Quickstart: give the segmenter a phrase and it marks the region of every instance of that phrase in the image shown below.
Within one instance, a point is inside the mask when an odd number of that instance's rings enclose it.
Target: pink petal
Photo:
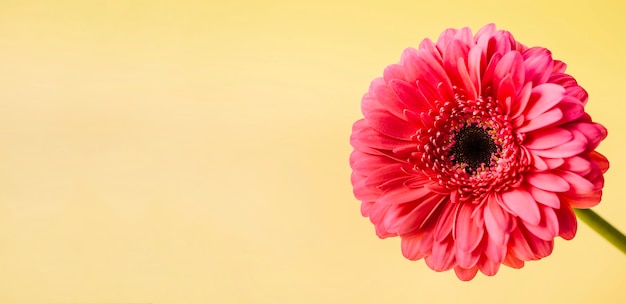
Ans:
[[[539,84],[545,83],[549,78],[552,72],[553,62],[550,51],[544,48],[534,47],[527,50],[523,53],[524,61],[524,65],[526,68],[526,81],[531,82],[535,87]]]
[[[416,83],[417,83],[418,90],[424,95],[426,100],[429,101],[434,104],[435,101],[442,101],[446,99],[446,97],[442,96],[439,91],[434,88],[427,82],[418,80]],[[427,125],[429,124],[424,124]]]
[[[451,40],[443,54],[444,68],[452,83],[461,88],[470,95],[467,97],[474,100],[476,95],[474,86],[469,76],[469,74],[465,60],[469,51],[468,46],[461,41],[457,40]]]
[[[408,188],[397,188],[382,194],[379,198],[377,202],[380,204],[399,204],[409,202],[413,202],[422,198],[431,193],[430,189],[424,188],[418,188],[414,189]]]
[[[434,233],[434,237],[435,241],[440,242],[446,238],[452,233],[452,229],[454,224],[457,211],[460,205],[458,204],[447,204],[441,214],[435,226]]]
[[[424,187],[432,183],[427,175],[420,173],[415,172],[415,175],[404,182],[404,186],[405,186],[409,188],[419,188]]]
[[[408,259],[413,261],[418,260],[424,257],[424,253],[420,251],[420,244],[423,235],[418,235],[413,237],[407,238],[401,238],[401,247],[403,255]]]
[[[551,170],[559,167],[564,164],[564,159],[560,158],[545,158],[544,160],[548,166],[549,169]]]
[[[484,219],[486,228],[490,238],[498,244],[505,244],[508,240],[508,233],[511,229],[510,223],[512,222],[509,214],[500,207],[494,199],[489,199],[487,204],[484,208]]]
[[[485,255],[491,260],[498,263],[502,262],[506,255],[506,252],[507,248],[506,244],[500,244],[490,238],[487,238],[486,241],[485,251]],[[508,234],[506,242],[508,243]]]
[[[409,140],[415,133],[417,129],[414,125],[395,116],[386,111],[378,110],[372,110],[364,114],[367,123],[374,129],[390,137],[402,140]]]
[[[427,184],[424,186],[434,192],[441,194],[450,194],[450,190],[441,185],[437,184],[439,183],[434,183]]]
[[[496,28],[495,24],[491,23],[484,26],[477,32],[475,36],[475,40],[477,43],[484,40],[485,42],[493,36],[496,31]]]
[[[369,215],[370,220],[374,225],[379,226],[380,223],[384,221],[386,214],[390,208],[391,207],[393,207],[393,205],[374,204],[371,208],[370,211],[370,217]]]
[[[574,85],[576,86],[566,87],[566,95],[570,96],[578,100],[582,103],[583,106],[585,106],[588,100],[588,94],[585,89],[579,86],[580,85]]]
[[[563,99],[557,106],[563,114],[563,118],[559,122],[560,124],[564,124],[578,119],[585,114],[583,104],[578,100],[569,96],[564,96]]]
[[[567,65],[563,62],[559,60],[554,60],[553,73],[561,73],[565,72]]]
[[[378,102],[376,109],[379,110],[383,110],[391,113],[398,118],[402,119],[403,115],[404,105],[397,95],[382,78],[376,78],[370,85],[369,92],[371,96],[375,98]]]
[[[404,71],[404,67],[402,65],[398,64],[393,64],[386,67],[383,73],[383,77],[385,81],[386,82],[388,83],[392,80],[397,80],[397,79],[406,81],[406,75]]]
[[[600,203],[602,196],[602,190],[597,190],[599,191],[595,191],[581,195],[572,194],[572,193],[563,194],[571,207],[581,209],[590,208],[594,207]]]
[[[493,261],[489,259],[485,258],[481,258],[478,263],[478,267],[483,274],[489,276],[491,276],[495,275],[498,271],[500,266],[501,261]]]
[[[532,163],[534,167],[535,167],[537,172],[540,172],[549,170],[550,168],[545,160],[541,157],[531,151],[527,152],[532,158]]]
[[[523,86],[524,82],[525,75],[525,70],[522,57],[520,53],[516,51],[511,51],[506,53],[498,63],[494,71],[494,77],[493,79],[494,83],[499,84],[505,77],[510,76],[512,81],[512,88],[515,93]],[[497,91],[501,90],[498,86]]]
[[[432,252],[430,256],[425,257],[425,261],[428,266],[432,269],[436,271],[444,271],[452,269],[455,265],[454,243],[451,239],[443,242],[434,242],[432,248]]]
[[[459,79],[462,82],[459,82],[459,87],[463,89],[466,94],[466,98],[475,100],[478,96],[477,89],[477,85],[472,80],[467,69],[465,62],[463,58],[457,58],[457,64]]]
[[[429,218],[441,214],[441,208],[438,207],[444,202],[444,196],[434,194],[420,203],[414,209],[401,219],[401,225],[399,226],[398,233],[401,237],[413,235],[420,231]],[[396,221],[400,222],[400,218]]]
[[[403,52],[401,61],[405,68],[409,82],[425,82],[431,84],[441,84],[446,90],[446,97],[453,97],[452,86],[448,77],[442,65],[430,51],[426,50],[416,50],[412,48],[408,48]]]
[[[543,240],[539,238],[533,234],[529,232],[524,232],[529,245],[534,255],[533,259],[535,260],[540,259],[549,255],[552,253],[554,243],[553,239],[549,240]]]
[[[507,254],[507,255],[503,261],[502,262],[503,264],[512,268],[519,269],[523,267],[524,265],[524,261],[517,258],[510,250]]]
[[[399,98],[402,104],[402,107],[416,113],[426,112],[430,109],[433,109],[431,104],[422,93],[418,90],[416,85],[400,80],[392,80],[389,84],[391,88]]]
[[[533,150],[533,152],[540,156],[550,158],[565,158],[573,156],[581,153],[587,148],[588,142],[586,138],[579,132],[573,129],[571,132],[574,138],[568,142],[554,147],[542,150]]]
[[[602,173],[606,173],[608,171],[609,167],[609,163],[607,158],[603,155],[599,153],[594,151],[589,154],[590,158],[597,164],[600,169]]]
[[[473,267],[468,269],[460,267],[461,266],[455,266],[454,269],[455,273],[460,280],[465,281],[469,281],[473,279],[476,275],[478,270],[478,267]]]
[[[539,209],[536,202],[532,196],[527,190],[520,188],[515,188],[501,194],[502,201],[507,207],[511,211],[525,221],[532,224],[537,224],[541,221]]]
[[[556,173],[570,184],[570,192],[583,195],[592,192],[596,190],[593,184],[589,181],[583,177],[577,174],[567,171],[557,170]]]
[[[526,175],[526,181],[530,184],[540,189],[553,192],[563,192],[568,191],[570,187],[567,181],[563,178],[558,175],[548,172],[533,172]]]
[[[564,160],[564,164],[561,169],[568,171],[571,171],[583,176],[590,172],[592,168],[592,165],[590,161],[580,156],[574,156]]]
[[[373,202],[363,202],[360,209],[362,216],[367,217],[369,217],[371,213],[372,207],[373,207],[375,203]]]
[[[442,58],[441,54],[437,48],[433,41],[428,38],[425,38],[420,42],[419,47],[420,50],[424,50],[427,54],[433,55],[432,56],[438,63],[442,63]]]
[[[520,229],[515,229],[511,234],[511,239],[509,244],[509,248],[513,255],[521,260],[525,261],[532,260],[535,254],[534,254],[532,249],[527,240],[524,236]],[[506,257],[505,260],[506,262]]]
[[[456,254],[455,254],[457,265],[464,268],[470,268],[475,266],[478,262],[482,253],[482,250],[478,250],[471,252],[465,252],[461,250],[457,247],[456,250]]]
[[[554,210],[559,222],[559,236],[566,240],[572,240],[576,234],[577,228],[577,220],[574,212],[572,208],[567,204],[562,204],[560,209],[556,209]]]
[[[369,127],[364,120],[358,120],[353,126],[351,137],[351,144],[356,148],[364,148],[369,147],[379,149],[388,150],[392,150],[409,142],[392,138],[384,135],[380,133]]]
[[[409,176],[402,170],[403,164],[396,163],[394,164],[388,165],[384,167],[379,168],[371,173],[367,178],[365,182],[366,186],[376,187],[390,180],[403,177],[409,178]]]
[[[565,94],[574,98],[580,101],[584,107],[588,99],[588,94],[583,88],[579,86],[575,79],[571,76],[567,74],[560,72],[556,72],[550,76],[548,82],[558,84],[564,87],[566,92]]]
[[[527,137],[523,144],[529,149],[538,150],[552,148],[556,146],[561,145],[570,141],[574,138],[571,132],[565,129],[555,127],[550,128],[542,129],[527,133]]]
[[[365,177],[355,172],[351,173],[351,180],[353,187],[353,193],[355,197],[359,200],[363,202],[373,201],[377,200],[380,196],[381,192],[371,188],[365,185]]]
[[[468,70],[471,82],[474,84],[474,91],[477,96],[481,96],[481,83],[480,85],[481,77],[481,73],[482,69],[486,66],[485,59],[482,53],[482,48],[478,46],[474,46],[476,47],[471,48],[468,54]]]
[[[560,109],[554,108],[536,117],[529,121],[526,121],[525,124],[516,130],[519,133],[524,133],[546,127],[553,124],[557,122],[563,118],[563,114]]]
[[[440,53],[444,54],[446,49],[447,49],[449,44],[455,39],[456,35],[459,30],[454,28],[450,28],[443,31],[438,38],[437,43],[436,41],[436,46]]]
[[[527,188],[536,201],[546,206],[558,209],[560,206],[560,200],[558,195],[553,192],[547,191],[537,188],[533,186],[529,186]]]
[[[513,98],[516,94],[515,88],[513,82],[511,75],[506,75],[500,82],[497,91],[497,96],[496,98],[502,106],[504,110],[507,115],[511,113],[513,106]]]
[[[525,112],[525,115],[528,120],[531,120],[536,117],[544,113],[552,108],[560,102],[563,98],[565,91],[563,87],[555,84],[547,83],[536,86],[533,89],[530,98],[530,102],[528,107]]]
[[[502,56],[501,54],[494,54],[490,59],[488,63],[482,78],[481,82],[483,95],[489,95],[493,94],[495,89],[493,86],[494,72],[496,67]]]
[[[510,114],[512,118],[516,118],[520,116],[525,111],[531,95],[533,87],[531,83],[526,83],[519,91],[516,97],[516,102],[512,104],[512,109]]]
[[[554,211],[551,207],[540,205],[539,207],[542,215],[540,223],[536,225],[530,224],[525,225],[528,231],[540,239],[547,241],[553,240],[557,236],[559,232],[559,223],[556,215]]]
[[[571,125],[571,128],[581,133],[587,139],[589,143],[587,151],[591,152],[594,149],[599,145],[599,143],[607,137],[607,132],[606,128],[599,124],[595,123],[576,123]]]
[[[354,149],[350,156],[350,164],[351,168],[355,171],[362,172],[370,172],[379,168],[389,165],[397,163],[397,161],[384,156],[368,154]]]
[[[454,36],[455,40],[458,40],[471,47],[475,44],[474,41],[471,30],[469,27],[465,27],[460,29],[456,32]]]
[[[456,244],[458,249],[464,252],[471,252],[477,247],[481,240],[484,232],[483,226],[474,225],[471,215],[475,208],[475,205],[470,203],[462,203],[457,215],[454,235],[456,239]]]
[[[428,230],[424,230],[422,238],[422,240],[419,245],[419,250],[425,254],[427,256],[432,254],[432,249],[434,242],[433,233],[432,229],[426,229]]]
[[[503,55],[509,53],[512,49],[513,44],[514,40],[510,33],[503,31],[498,31],[489,39],[488,48],[488,54],[499,54]]]

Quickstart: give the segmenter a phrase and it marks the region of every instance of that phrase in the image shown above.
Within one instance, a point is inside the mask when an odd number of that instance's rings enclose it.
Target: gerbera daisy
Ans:
[[[361,213],[372,221],[380,238],[400,236],[403,256],[412,260],[424,259],[427,265],[435,271],[453,270],[461,280],[470,280],[480,271],[486,275],[494,275],[502,264],[516,268],[522,267],[525,261],[541,259],[552,253],[554,237],[559,236],[568,240],[574,237],[578,225],[572,208],[588,208],[600,203],[604,181],[603,174],[610,167],[607,159],[595,150],[608,133],[603,126],[594,122],[584,110],[588,95],[572,76],[565,73],[566,64],[552,58],[551,51],[540,47],[528,47],[516,41],[511,34],[489,24],[473,36],[469,28],[445,30],[434,44],[429,38],[422,41],[418,49],[408,48],[403,52],[400,62],[386,67],[382,78],[374,79],[362,100],[363,118],[354,124],[351,139],[354,150],[350,157],[354,196],[361,201]]]

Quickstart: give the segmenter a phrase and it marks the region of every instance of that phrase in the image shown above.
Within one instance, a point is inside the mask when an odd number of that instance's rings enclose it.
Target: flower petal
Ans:
[[[399,98],[402,104],[403,109],[407,109],[415,113],[419,113],[426,112],[433,107],[431,104],[426,98],[421,91],[419,91],[416,85],[400,80],[392,80],[389,84],[391,88]]]
[[[543,190],[533,186],[528,186],[527,188],[535,200],[543,205],[557,209],[560,208],[560,200],[557,194],[553,192]]]
[[[507,244],[500,244],[488,237],[487,239],[486,237],[485,256],[489,259],[495,262],[499,263],[503,261],[506,255],[507,248]],[[508,244],[508,234],[507,237],[507,241],[506,241]]]
[[[409,142],[393,138],[386,136],[379,132],[369,127],[365,120],[359,120],[353,125],[352,134],[350,138],[352,145],[356,148],[365,148],[369,147],[377,149],[389,150],[393,150],[400,146],[407,144]]]
[[[455,231],[454,236],[455,236],[458,249],[464,252],[471,252],[477,247],[481,240],[485,229],[481,226],[475,225],[471,216],[475,208],[475,205],[470,203],[462,203],[459,209],[459,211],[456,217]]]
[[[454,242],[450,239],[442,242],[434,242],[432,248],[432,252],[430,256],[426,256],[425,259],[426,264],[432,269],[436,271],[444,271],[452,269],[455,265]]]
[[[563,192],[568,191],[570,187],[567,181],[563,178],[556,174],[548,172],[535,172],[527,175],[526,177],[526,181],[533,186],[543,190],[555,192]]]
[[[478,263],[478,267],[479,269],[484,275],[491,276],[495,275],[498,271],[500,266],[501,260],[497,261],[495,261],[485,258],[481,258]]]
[[[528,120],[531,120],[536,117],[546,112],[552,108],[560,102],[563,98],[565,91],[563,87],[555,84],[548,83],[535,86],[532,91],[529,104],[525,112],[525,115]]]
[[[428,198],[421,202],[411,211],[407,215],[401,219],[395,220],[401,222],[401,225],[399,226],[398,233],[401,237],[414,235],[421,230],[428,219],[434,216],[438,217],[441,213],[441,209],[439,206],[444,202],[445,196],[434,194]]]
[[[587,194],[596,190],[594,185],[590,181],[583,177],[577,174],[568,171],[556,170],[555,173],[562,178],[568,182],[570,186],[570,191],[576,194],[583,195]]]
[[[406,81],[407,80],[406,75],[404,71],[404,67],[402,65],[398,64],[392,64],[385,68],[383,75],[384,80],[388,83],[392,80],[398,80],[398,79]]]
[[[388,165],[384,167],[379,168],[374,171],[367,177],[365,182],[366,186],[377,187],[382,184],[389,181],[394,179],[403,177],[408,178],[410,177],[402,170],[403,164],[399,163],[393,163],[395,164]]]
[[[534,47],[527,50],[523,53],[524,63],[525,68],[526,66],[526,73],[525,77],[526,81],[531,82],[535,86],[546,82],[549,78],[552,72],[553,62],[552,57],[550,51],[544,48],[538,47]]]
[[[530,193],[526,190],[521,188],[515,188],[501,194],[502,201],[507,207],[511,211],[525,221],[532,224],[539,224],[541,218],[539,210],[537,203]]]
[[[561,145],[570,141],[574,138],[571,132],[565,129],[556,127],[551,127],[553,128],[542,129],[527,133],[528,137],[525,139],[524,144],[527,148],[535,150],[539,150],[551,148]]]
[[[509,249],[514,256],[519,259],[525,261],[532,260],[534,259],[534,255],[533,251],[530,246],[529,243],[520,229],[515,229],[511,234],[511,239],[509,245]]]
[[[378,203],[383,204],[399,204],[403,203],[412,202],[422,198],[431,193],[430,189],[424,188],[417,188],[413,189],[406,187],[402,187],[400,188],[394,189],[386,192],[381,195],[377,201]]]
[[[423,238],[423,233],[409,238],[403,237],[401,240],[401,249],[403,254],[407,259],[415,261],[421,259],[426,255],[420,250],[420,244]]]
[[[589,154],[591,159],[597,164],[600,169],[602,173],[606,173],[608,171],[609,167],[609,163],[607,158],[603,155],[599,153],[594,151]]]
[[[485,228],[486,228],[490,238],[498,244],[504,245],[508,240],[508,234],[512,229],[511,223],[512,223],[510,215],[499,206],[495,199],[488,199],[487,205],[484,208],[484,214]]]
[[[580,156],[574,156],[564,160],[564,164],[561,169],[563,170],[570,171],[583,176],[590,172],[592,169],[592,165],[590,161]]]
[[[558,219],[559,227],[559,236],[566,240],[572,240],[576,234],[577,230],[577,220],[574,212],[572,208],[567,204],[562,204],[560,208],[554,210],[556,215]]]
[[[439,217],[434,229],[434,237],[436,242],[441,242],[448,237],[452,233],[452,229],[454,225],[455,221],[456,214],[459,208],[460,204],[447,204]]]
[[[553,209],[544,205],[540,205],[539,207],[542,215],[541,220],[537,225],[535,225],[528,223],[525,226],[528,231],[540,239],[547,241],[554,239],[558,235],[559,231],[559,224],[558,219]]]
[[[510,51],[504,55],[498,63],[494,71],[494,76],[493,80],[495,84],[500,84],[503,79],[507,76],[511,78],[511,83],[513,92],[517,93],[524,83],[525,73],[525,69],[522,56],[519,52],[515,51]],[[498,91],[501,89],[497,86],[496,90]]]
[[[563,114],[561,110],[557,108],[554,108],[528,121],[528,120],[519,128],[516,131],[519,133],[524,133],[528,132],[549,126],[557,122],[563,118]]]
[[[478,270],[478,267],[473,267],[468,269],[460,267],[461,266],[455,266],[454,269],[455,273],[460,280],[465,281],[469,281],[473,279],[476,275]]]
[[[523,267],[525,263],[514,255],[512,251],[508,251],[506,256],[502,263],[505,265],[515,269],[519,269]]]

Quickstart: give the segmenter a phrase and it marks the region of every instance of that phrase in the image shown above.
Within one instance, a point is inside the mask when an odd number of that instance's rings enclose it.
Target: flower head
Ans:
[[[418,49],[408,48],[403,52],[400,62],[386,67],[382,78],[374,79],[362,100],[363,118],[354,124],[350,141],[354,149],[350,157],[353,190],[356,198],[362,201],[361,212],[372,221],[379,237],[400,236],[403,256],[412,260],[424,259],[429,267],[437,271],[453,270],[461,280],[470,280],[480,271],[486,275],[494,275],[502,264],[516,268],[522,267],[525,261],[541,259],[552,253],[554,237],[559,236],[568,240],[574,237],[578,225],[572,208],[589,208],[600,202],[604,180],[602,175],[609,167],[608,159],[594,150],[608,133],[603,126],[593,122],[584,109],[588,95],[572,76],[565,73],[566,64],[552,58],[551,51],[540,47],[528,47],[517,42],[509,32],[498,30],[490,23],[473,36],[469,28],[445,30],[435,44],[429,39],[423,40]]]

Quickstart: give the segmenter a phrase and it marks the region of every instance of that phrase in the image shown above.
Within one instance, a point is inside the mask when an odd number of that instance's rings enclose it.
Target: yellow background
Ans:
[[[469,283],[460,282],[452,272],[434,273],[422,262],[409,262],[402,257],[398,239],[378,240],[369,221],[361,217],[350,187],[348,157],[351,124],[360,117],[359,99],[387,64],[398,62],[401,51],[427,37],[435,39],[444,28],[469,26],[475,31],[489,21],[512,32],[523,44],[547,46],[590,93],[587,111],[609,129],[609,136],[599,149],[611,159],[603,203],[595,209],[621,229],[626,230],[626,205],[622,194],[626,167],[623,154],[626,125],[626,42],[625,3],[620,1],[418,1],[208,1],[0,1],[0,303],[593,303],[625,303],[626,257],[582,224],[574,241],[557,240],[552,256],[516,271],[504,266],[496,277],[479,276]]]

